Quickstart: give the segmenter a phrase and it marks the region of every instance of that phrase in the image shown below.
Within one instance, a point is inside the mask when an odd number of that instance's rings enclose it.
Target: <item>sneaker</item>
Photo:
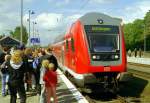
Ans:
[[[20,99],[18,92],[17,94],[17,99]]]
[[[51,96],[50,101],[53,103],[54,103],[54,98],[52,97]]]
[[[2,94],[2,97],[5,97],[6,95],[7,94]]]
[[[8,89],[6,92],[6,95],[10,95],[10,91]]]

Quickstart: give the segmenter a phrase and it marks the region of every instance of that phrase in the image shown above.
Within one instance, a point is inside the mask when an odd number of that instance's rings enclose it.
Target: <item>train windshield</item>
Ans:
[[[86,30],[85,28],[86,32],[90,48],[91,51],[94,52],[117,52],[115,51],[119,50],[119,28],[117,26],[113,27],[115,26],[92,26],[91,28],[90,26],[91,30],[92,28],[93,27],[93,28],[94,29],[90,31],[90,30],[86,28]]]

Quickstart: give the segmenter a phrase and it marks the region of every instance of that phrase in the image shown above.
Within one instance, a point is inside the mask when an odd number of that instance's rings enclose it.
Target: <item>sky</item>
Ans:
[[[133,21],[138,18],[143,20],[143,18],[150,8],[149,3],[150,5],[150,0],[23,0],[24,5],[23,10],[23,21],[24,27],[25,25],[28,31],[29,25],[28,27],[29,23],[27,20],[29,17],[29,10],[32,10],[36,13],[31,15],[31,36],[32,38],[33,27],[32,22],[38,23],[34,25],[35,29],[35,33],[40,35],[39,36],[41,41],[41,45],[48,45],[48,44],[53,42],[55,38],[66,31],[73,22],[83,15],[89,12],[99,12],[110,15],[110,16],[115,17],[122,18],[122,19],[124,23],[128,23]],[[14,30],[16,26],[20,26],[20,1],[22,0],[0,0],[0,34],[4,34],[5,32],[6,36],[10,30]]]

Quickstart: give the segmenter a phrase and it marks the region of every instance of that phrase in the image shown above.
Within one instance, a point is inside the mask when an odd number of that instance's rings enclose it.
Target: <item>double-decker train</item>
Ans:
[[[118,18],[114,18],[104,14],[100,13],[92,12],[94,13],[88,13],[81,17],[76,21],[74,22],[68,31],[64,36],[60,36],[57,40],[52,46],[54,51],[54,53],[57,58],[59,62],[63,67],[64,72],[71,78],[73,78],[75,82],[78,86],[83,87],[89,84],[93,84],[98,83],[102,84],[104,88],[107,88],[116,89],[118,85],[118,81],[121,73],[126,72],[126,53],[124,37],[123,30],[122,25],[123,27],[122,20]]]

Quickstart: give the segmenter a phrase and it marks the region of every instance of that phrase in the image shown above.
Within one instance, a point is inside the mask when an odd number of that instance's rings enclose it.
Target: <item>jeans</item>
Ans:
[[[2,74],[2,95],[6,95],[7,89],[6,91],[6,86],[8,82],[9,76],[8,74]]]
[[[40,103],[46,103],[46,99],[45,90],[45,86],[43,85],[41,85],[41,92],[40,99]]]

